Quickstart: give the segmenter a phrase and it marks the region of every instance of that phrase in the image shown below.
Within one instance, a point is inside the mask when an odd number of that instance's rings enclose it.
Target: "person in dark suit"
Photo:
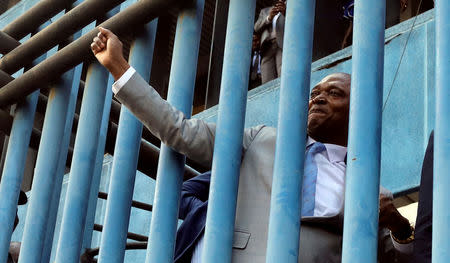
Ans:
[[[211,173],[207,172],[191,179],[183,183],[179,211],[179,219],[184,220],[177,232],[174,260],[177,263],[190,262],[198,241],[202,238],[205,226],[210,182]]]
[[[416,222],[413,258],[415,263],[431,263],[432,247],[432,215],[433,211],[432,207],[433,205],[432,201],[433,197],[433,165],[434,157],[433,159],[434,145],[434,132],[432,132],[430,136],[427,148],[425,154],[422,168],[419,197],[418,210]]]
[[[261,74],[262,84],[281,76],[282,52],[286,10],[286,1],[276,1],[273,6],[262,9],[256,22],[254,28],[255,34],[260,35],[261,65]]]

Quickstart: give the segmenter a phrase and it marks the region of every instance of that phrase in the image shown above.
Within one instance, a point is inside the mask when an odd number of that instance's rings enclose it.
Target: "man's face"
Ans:
[[[348,133],[348,121],[350,94],[350,75],[343,73],[336,73],[327,76],[318,83],[312,90],[309,102],[308,123],[308,134],[316,140],[320,140],[324,142],[339,135],[346,141],[346,137]]]

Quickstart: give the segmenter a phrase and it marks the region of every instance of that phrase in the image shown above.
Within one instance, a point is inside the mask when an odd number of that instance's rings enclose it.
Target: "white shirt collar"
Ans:
[[[347,147],[342,146],[334,144],[324,143],[326,149],[326,153],[330,162],[334,163],[339,162],[344,162],[347,154]],[[315,140],[309,136],[308,137],[306,147],[307,147],[315,142],[317,141]]]

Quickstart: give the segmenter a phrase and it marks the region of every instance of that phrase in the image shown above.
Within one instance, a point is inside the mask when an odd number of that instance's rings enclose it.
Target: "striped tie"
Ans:
[[[323,151],[326,150],[325,146],[319,142],[314,142],[306,152],[302,188],[302,207],[301,216],[313,216],[314,212],[315,204],[315,198],[317,175],[318,168],[314,159],[314,155]]]

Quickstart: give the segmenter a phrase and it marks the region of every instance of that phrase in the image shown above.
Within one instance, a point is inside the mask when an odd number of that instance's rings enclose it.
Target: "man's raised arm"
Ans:
[[[197,119],[187,119],[183,113],[173,107],[167,102],[161,98],[157,92],[133,69],[123,57],[122,48],[122,44],[118,37],[108,30],[100,27],[100,31],[91,44],[91,48],[94,54],[100,63],[107,68],[116,81],[113,86],[113,91],[117,99],[125,106],[157,137],[164,143],[175,150],[185,155],[189,158],[203,165],[208,166],[211,164],[212,160],[215,132],[215,124],[207,123]]]

